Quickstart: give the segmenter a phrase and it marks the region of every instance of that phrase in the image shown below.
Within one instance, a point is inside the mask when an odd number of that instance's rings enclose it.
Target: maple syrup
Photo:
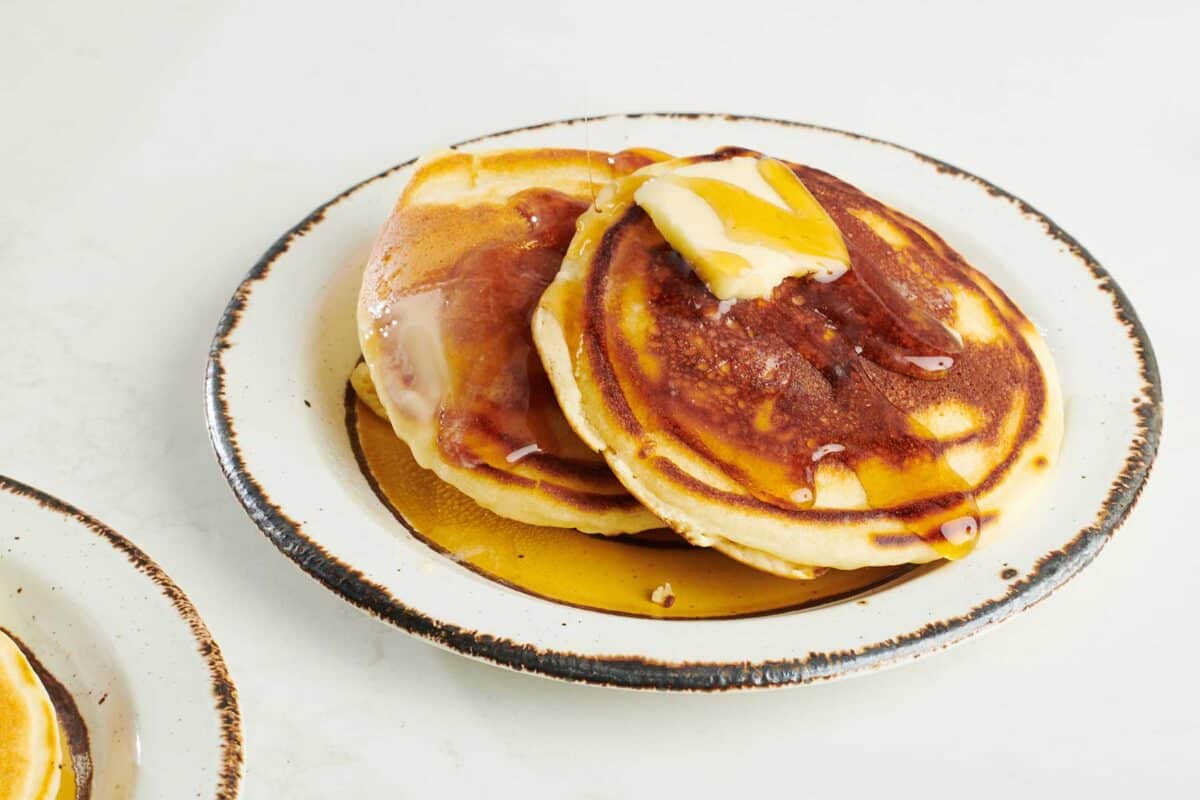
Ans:
[[[475,572],[525,592],[569,605],[626,615],[673,619],[720,618],[756,615],[810,607],[850,597],[874,589],[912,569],[911,565],[842,571],[832,570],[812,580],[791,580],[753,569],[711,549],[694,547],[666,529],[617,537],[594,536],[567,529],[531,526],[508,519],[483,509],[414,461],[404,441],[347,388],[347,429],[360,466],[378,497],[416,538]],[[665,583],[671,584],[676,601],[667,608],[650,601],[655,589]]]

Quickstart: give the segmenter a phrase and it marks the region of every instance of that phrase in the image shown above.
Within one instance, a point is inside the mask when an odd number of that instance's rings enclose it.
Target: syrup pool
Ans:
[[[911,565],[828,572],[812,580],[789,580],[753,569],[712,550],[694,547],[666,529],[619,537],[594,536],[567,529],[533,526],[509,520],[480,507],[415,462],[406,444],[348,388],[346,398],[348,432],[362,471],[377,495],[404,527],[435,550],[482,575],[532,595],[573,606],[626,615],[671,619],[709,619],[758,615],[801,609],[859,596],[913,570]],[[650,600],[655,588],[669,582],[676,601],[667,608]]]

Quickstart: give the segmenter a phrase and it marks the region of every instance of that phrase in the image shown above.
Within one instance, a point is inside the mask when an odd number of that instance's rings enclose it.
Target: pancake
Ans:
[[[600,457],[578,439],[562,415],[531,339],[530,318],[538,298],[557,272],[579,217],[601,186],[650,162],[642,154],[543,149],[473,154],[447,151],[420,162],[376,242],[363,278],[358,307],[358,328],[365,368],[357,371],[352,382],[361,397],[389,420],[418,463],[489,510],[522,522],[609,534],[661,527],[661,523],[622,487]]]
[[[46,690],[27,658],[13,640],[0,630],[0,800],[47,800],[58,795],[63,763],[59,730],[54,707]]]
[[[1062,401],[1052,360],[1036,329],[1004,293],[929,228],[819,169],[787,164],[840,230],[850,258],[844,275],[784,279],[766,299],[718,299],[633,198],[639,187],[684,165],[761,155],[729,147],[706,156],[656,163],[607,187],[579,224],[561,271],[542,297],[533,320],[534,338],[562,407],[580,437],[604,457],[629,491],[695,545],[712,547],[757,568],[793,578],[810,578],[825,568],[845,569],[963,557],[984,537],[1000,536],[1015,523],[1018,507],[1041,484],[1057,456],[1062,433]]]

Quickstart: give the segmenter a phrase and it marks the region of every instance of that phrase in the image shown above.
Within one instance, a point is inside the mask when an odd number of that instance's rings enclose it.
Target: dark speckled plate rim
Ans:
[[[646,112],[557,120],[497,132],[459,142],[455,148],[514,133],[614,119],[718,120],[761,123],[825,132],[889,147],[908,154],[947,175],[978,184],[991,195],[1014,204],[1023,215],[1040,223],[1048,236],[1065,246],[1094,278],[1098,289],[1110,295],[1117,321],[1125,327],[1139,361],[1143,387],[1132,403],[1137,426],[1125,461],[1093,523],[1077,532],[1062,548],[1046,553],[1028,574],[1010,583],[1005,595],[988,600],[964,614],[929,623],[922,628],[850,650],[811,653],[797,658],[758,662],[662,662],[635,655],[585,655],[540,648],[440,621],[410,608],[352,566],[329,554],[268,497],[243,460],[225,399],[223,358],[255,283],[264,279],[277,259],[298,239],[323,220],[328,210],[362,188],[414,163],[408,160],[355,185],[325,203],[278,239],[251,269],[226,306],[211,345],[205,387],[208,427],[220,467],[249,516],[279,549],[312,576],[347,601],[404,630],[461,653],[514,669],[577,682],[628,688],[696,691],[803,684],[869,671],[941,650],[1038,603],[1094,559],[1134,506],[1150,472],[1160,442],[1162,425],[1162,388],[1157,362],[1147,333],[1123,290],[1079,242],[1025,201],[987,181],[943,161],[884,140],[814,124],[735,114]]]
[[[136,570],[147,577],[169,601],[173,609],[187,626],[196,643],[197,651],[206,664],[209,675],[214,703],[220,722],[221,751],[214,800],[235,800],[238,796],[244,761],[240,711],[236,688],[229,674],[221,651],[193,604],[182,590],[153,559],[129,540],[89,514],[45,492],[4,475],[0,474],[0,490],[30,501],[42,508],[74,520],[105,541],[122,554]]]

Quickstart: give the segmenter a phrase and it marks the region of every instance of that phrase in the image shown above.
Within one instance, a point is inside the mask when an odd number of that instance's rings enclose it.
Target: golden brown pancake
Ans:
[[[0,630],[0,800],[48,800],[58,795],[63,763],[60,736],[55,710],[49,695],[29,660],[13,640]]]
[[[545,149],[476,154],[448,152],[420,162],[377,241],[363,278],[358,311],[359,336],[368,375],[360,370],[353,381],[361,396],[388,417],[397,435],[410,446],[417,462],[485,507],[507,517],[532,524],[566,527],[601,533],[633,532],[662,525],[616,481],[604,461],[580,441],[563,418],[530,337],[530,318],[536,302],[557,271],[578,219],[602,185],[648,162],[640,155]]]
[[[543,297],[534,318],[534,337],[562,407],[584,441],[601,453],[631,492],[694,544],[714,547],[753,566],[791,577],[812,577],[816,567],[853,568],[961,557],[982,537],[999,536],[1015,517],[1014,510],[1056,460],[1062,428],[1061,397],[1052,361],[1037,331],[1008,297],[929,228],[826,173],[803,165],[788,165],[839,227],[850,256],[850,271],[832,282],[788,277],[767,299],[718,300],[632,199],[638,185],[681,164],[746,156],[750,151],[727,149],[712,155],[652,165],[609,187],[583,217],[562,269]]]

